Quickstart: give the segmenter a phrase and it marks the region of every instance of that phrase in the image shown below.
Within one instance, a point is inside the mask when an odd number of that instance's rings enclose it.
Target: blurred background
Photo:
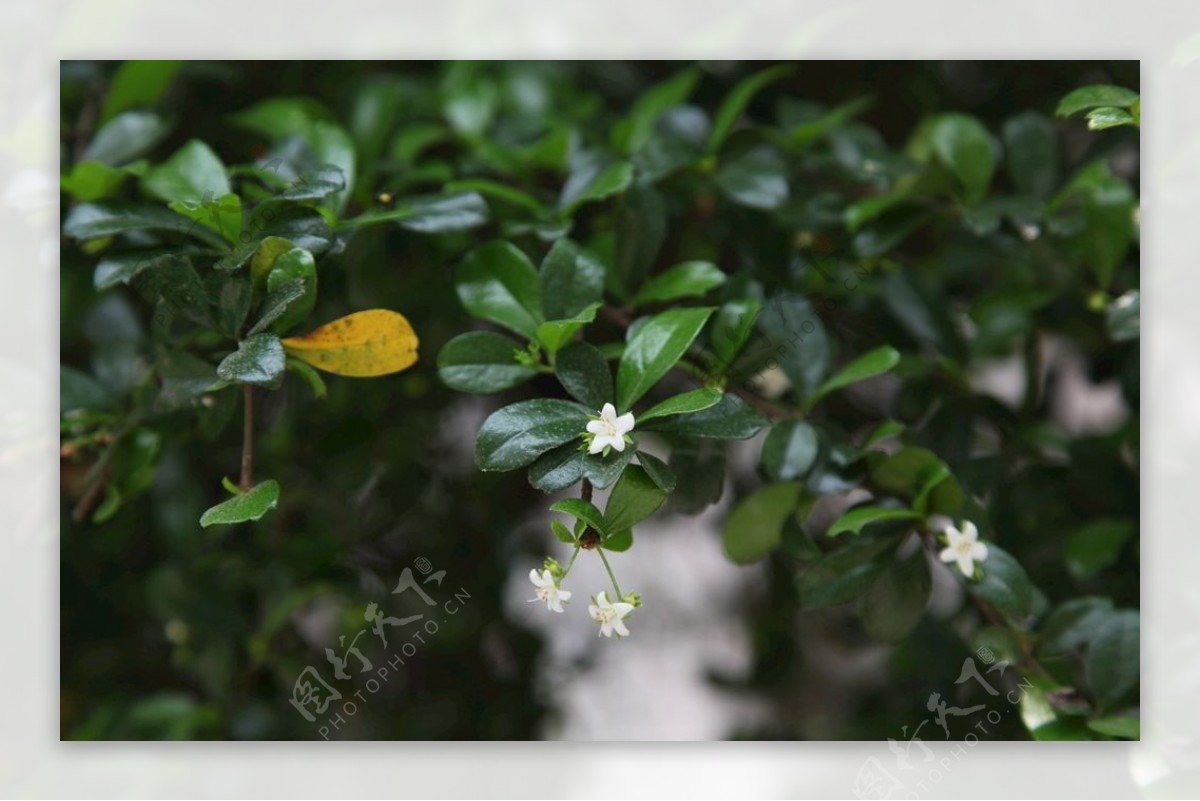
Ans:
[[[517,473],[483,474],[473,464],[474,433],[490,411],[527,393],[555,394],[554,380],[495,398],[451,393],[437,378],[434,359],[442,344],[471,325],[454,294],[450,265],[486,233],[431,237],[380,226],[348,240],[344,250],[321,260],[321,295],[313,319],[322,322],[364,308],[391,308],[406,314],[421,338],[421,361],[406,373],[367,381],[330,377],[325,400],[292,381],[261,402],[257,470],[280,481],[282,505],[256,525],[199,529],[200,513],[221,498],[220,480],[236,471],[241,442],[234,404],[208,409],[201,425],[183,413],[155,423],[164,431],[152,482],[103,523],[91,522],[87,481],[94,453],[63,452],[61,528],[61,737],[68,739],[868,739],[901,738],[927,716],[926,699],[953,688],[968,649],[948,623],[959,604],[957,583],[938,582],[927,618],[897,647],[873,643],[846,609],[798,610],[785,555],[740,568],[721,553],[720,531],[734,492],[755,485],[760,440],[733,443],[721,502],[694,517],[665,510],[639,529],[636,548],[611,557],[619,576],[648,600],[626,641],[603,640],[576,615],[552,616],[532,603],[527,573],[547,555],[570,555],[550,534],[546,498]],[[1136,62],[809,62],[756,98],[750,112],[768,118],[786,98],[830,106],[868,95],[875,101],[858,119],[897,149],[925,115],[940,111],[969,111],[992,129],[1026,108],[1050,115],[1063,94],[1086,83],[1114,83],[1138,90]],[[1083,335],[1045,339],[1041,379],[1047,382],[1043,419],[1071,438],[1082,474],[1059,464],[1017,473],[1001,490],[998,516],[1032,555],[1048,519],[1071,524],[1081,485],[1137,518],[1137,479],[1103,438],[1124,430],[1137,408],[1137,349],[1103,353]],[[387,82],[413,117],[437,117],[428,87],[454,87],[454,66],[430,63],[190,63],[182,65],[163,101],[176,125],[154,152],[168,155],[192,137],[207,141],[227,164],[260,160],[268,147],[231,123],[228,116],[270,97],[308,97],[353,125],[363,87]],[[89,373],[113,392],[135,384],[144,365],[152,312],[126,287],[99,293],[93,287],[94,256],[64,242],[61,280],[62,364]],[[514,120],[572,119],[604,129],[616,110],[683,66],[669,63],[540,63],[487,65]],[[288,701],[309,665],[331,679],[325,649],[345,654],[372,603],[398,617],[422,612],[420,600],[391,594],[407,568],[420,577],[444,569],[440,584],[422,584],[445,614],[375,691],[348,656],[351,679],[337,684],[357,708],[331,731],[326,715],[310,721]],[[429,190],[445,178],[437,145],[418,162],[394,142],[371,143],[376,176],[356,202],[368,205],[374,193]],[[61,116],[64,153],[116,65],[102,62],[63,62]],[[972,378],[978,396],[1020,402],[1026,379],[1022,363],[999,351],[979,360]],[[707,63],[692,105],[711,110],[736,82],[764,64]],[[1137,558],[1129,556],[1104,577],[1106,594],[1137,605]],[[1110,165],[1137,186],[1137,135],[1111,139]],[[1094,144],[1079,124],[1060,127],[1064,163],[1078,163]],[[1063,570],[1024,560],[1043,591],[1078,594]],[[853,399],[862,408],[894,408],[903,401],[886,382]],[[582,559],[571,579],[578,589],[604,586],[599,562]],[[370,630],[356,644],[376,669],[388,660]],[[1024,738],[1019,719],[998,723],[990,739]],[[1019,519],[1023,509],[1042,517],[1038,526]]]

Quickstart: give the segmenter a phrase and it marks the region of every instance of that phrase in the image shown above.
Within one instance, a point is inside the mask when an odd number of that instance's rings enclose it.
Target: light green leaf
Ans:
[[[150,169],[142,180],[142,187],[151,194],[165,201],[185,201],[200,202],[221,198],[231,193],[231,187],[222,162],[205,142],[192,139],[163,163]]]
[[[538,326],[536,334],[538,340],[550,354],[555,354],[564,345],[586,324],[594,321],[597,311],[600,307],[600,303],[596,302],[586,307],[573,317],[569,319],[553,320],[542,323]]]
[[[257,485],[246,492],[235,496],[206,510],[200,520],[201,526],[224,525],[258,520],[267,512],[277,506],[280,490],[278,482],[274,480],[267,480]]]
[[[700,261],[689,261],[674,266],[647,281],[632,300],[631,304],[635,306],[658,302],[670,301],[685,297],[695,297],[702,296],[712,289],[723,284],[726,279],[725,274],[715,265],[710,262]]]
[[[1138,120],[1127,110],[1114,107],[1102,107],[1090,110],[1086,116],[1089,130],[1102,130],[1127,125],[1138,126]]]
[[[700,411],[710,408],[720,401],[723,394],[721,390],[709,388],[700,388],[668,398],[652,407],[638,416],[636,420],[639,424],[647,422],[653,419]]]
[[[130,60],[123,63],[116,71],[105,95],[105,101],[100,116],[100,122],[105,123],[121,112],[131,109],[155,106],[169,87],[174,76],[184,62],[163,60]]]
[[[607,167],[600,171],[594,179],[581,193],[562,208],[562,215],[569,217],[581,206],[588,203],[602,200],[625,191],[633,183],[634,171],[633,163],[627,162],[618,162]]]
[[[716,439],[745,439],[752,436],[768,424],[767,418],[735,394],[726,392],[716,404],[701,411],[652,420],[644,427],[648,430],[683,436]]]
[[[865,526],[878,522],[901,520],[914,520],[922,518],[920,514],[908,509],[899,509],[868,506],[853,509],[845,513],[828,528],[827,536],[834,537],[847,532],[858,535]]]
[[[784,523],[795,510],[800,495],[800,485],[796,482],[784,482],[767,485],[754,492],[735,506],[726,523],[723,535],[724,550],[732,561],[743,564],[759,560],[775,550],[780,544]]]
[[[1107,107],[1130,108],[1139,98],[1138,92],[1112,85],[1088,85],[1072,91],[1061,100],[1056,111],[1056,116],[1069,117],[1082,111],[1098,107]]]
[[[954,174],[963,188],[968,203],[977,203],[986,196],[995,168],[995,157],[989,132],[975,117],[958,113],[946,113],[934,117],[929,123],[928,134],[931,147],[938,160]]]
[[[882,346],[871,351],[856,359],[831,377],[808,398],[805,403],[806,408],[810,408],[825,395],[849,385],[889,371],[899,363],[900,353],[890,346]]]
[[[569,498],[558,501],[550,507],[550,511],[568,514],[578,519],[601,535],[607,532],[604,514],[591,502],[576,498]]]
[[[642,466],[632,465],[625,469],[612,491],[606,504],[605,517],[606,532],[619,532],[628,529],[652,515],[663,503],[667,494],[647,473]]]
[[[1126,715],[1114,715],[1106,717],[1090,719],[1087,724],[1090,729],[1107,736],[1140,741],[1140,718]]]

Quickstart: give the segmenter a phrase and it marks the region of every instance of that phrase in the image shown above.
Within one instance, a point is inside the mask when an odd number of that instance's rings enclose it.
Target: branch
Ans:
[[[244,411],[244,423],[240,481],[239,485],[242,492],[248,491],[252,486],[253,463],[254,413],[254,403],[253,386],[248,383],[243,383]]]

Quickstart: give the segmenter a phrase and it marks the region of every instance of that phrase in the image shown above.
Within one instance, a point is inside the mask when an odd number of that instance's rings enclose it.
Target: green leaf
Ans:
[[[889,420],[881,423],[868,434],[861,447],[865,450],[882,441],[889,438],[895,437],[902,433],[906,428],[904,424],[897,421]]]
[[[141,111],[130,111],[119,114],[102,126],[83,153],[82,160],[95,161],[113,167],[120,167],[146,154],[164,139],[170,131],[171,126],[163,117],[153,112]]]
[[[539,274],[539,283],[543,314],[546,320],[567,320],[575,317],[589,307],[600,302],[602,298],[605,270],[603,265],[592,255],[570,240],[563,238],[556,241],[542,261]]]
[[[741,501],[732,511],[725,525],[723,536],[724,550],[732,561],[743,564],[759,560],[775,550],[780,544],[784,523],[796,508],[800,493],[800,485],[795,482],[783,482],[764,486]]]
[[[276,480],[268,480],[260,483],[246,492],[229,499],[206,510],[200,519],[201,526],[224,525],[258,520],[267,512],[276,507],[279,498],[280,488]]]
[[[486,224],[490,215],[486,201],[476,191],[450,194],[408,198],[398,204],[397,209],[404,214],[396,219],[400,227],[417,233],[438,234],[470,230]]]
[[[1112,85],[1089,85],[1075,90],[1063,97],[1056,110],[1056,116],[1069,117],[1086,110],[1098,107],[1107,107],[1130,108],[1139,98],[1139,94],[1131,90]]]
[[[603,549],[615,552],[623,552],[628,550],[632,545],[632,529],[625,529],[611,533],[602,540],[601,546]]]
[[[1124,545],[1134,534],[1135,526],[1132,521],[1123,519],[1099,519],[1091,522],[1073,531],[1068,535],[1066,545],[1066,561],[1068,569],[1076,578],[1086,578],[1115,563]]]
[[[955,175],[963,188],[968,203],[978,203],[986,196],[995,168],[995,157],[993,152],[991,136],[985,127],[974,117],[958,113],[946,113],[934,117],[929,123],[928,135],[933,152],[941,163]]]
[[[723,372],[731,365],[749,338],[761,308],[759,301],[752,299],[740,299],[726,302],[718,309],[711,328],[710,337],[711,347],[718,360],[719,369]]]
[[[577,315],[569,319],[553,320],[539,324],[537,331],[537,339],[550,354],[554,354],[569,341],[584,325],[594,321],[600,303],[594,303],[580,311]]]
[[[1060,173],[1060,161],[1057,138],[1053,123],[1043,115],[1033,111],[1025,111],[1009,119],[1004,123],[1002,134],[1005,147],[1007,172],[1018,192],[1044,200],[1050,196],[1059,183]]]
[[[327,388],[323,379],[314,368],[297,358],[287,355],[286,360],[287,369],[292,370],[308,384],[315,397],[324,398],[327,393]]]
[[[632,460],[636,452],[634,447],[627,445],[623,451],[611,452],[607,457],[600,454],[591,454],[581,453],[581,461],[585,477],[597,488],[605,489],[619,479]]]
[[[617,162],[600,171],[588,186],[575,198],[563,206],[562,214],[569,217],[581,206],[587,203],[605,199],[625,191],[633,182],[634,168],[631,162]]]
[[[860,97],[849,101],[829,111],[816,119],[798,124],[787,132],[787,140],[796,150],[804,150],[812,143],[845,126],[855,117],[872,105],[874,101],[869,97]]]
[[[344,176],[339,168],[327,164],[318,166],[302,173],[282,191],[275,195],[276,199],[291,200],[322,200],[344,189],[346,185]]]
[[[707,149],[710,154],[719,151],[748,105],[755,95],[769,84],[790,74],[793,70],[792,65],[778,65],[761,71],[739,82],[728,94],[715,114],[713,126],[708,141]]]
[[[700,261],[689,261],[677,265],[650,279],[633,298],[631,305],[636,306],[650,303],[670,301],[685,297],[699,297],[725,282],[726,276],[718,267],[710,262]]]
[[[816,431],[807,423],[796,421],[783,421],[774,425],[763,443],[761,454],[761,462],[768,476],[775,481],[785,481],[799,478],[806,474],[815,462],[820,447]]]
[[[640,451],[637,455],[639,463],[654,483],[665,492],[670,493],[677,487],[677,477],[668,465],[653,455]]]
[[[578,444],[573,441],[544,452],[530,467],[528,478],[531,486],[546,493],[558,492],[579,482],[584,476],[584,455],[580,452]]]
[[[240,197],[234,194],[229,194],[218,198],[201,201],[183,200],[173,201],[168,204],[170,209],[217,232],[222,238],[230,242],[238,242],[243,225],[243,211]]]
[[[143,296],[159,302],[167,309],[202,326],[209,326],[213,323],[210,311],[210,296],[198,274],[187,257],[173,255],[156,260],[152,269],[140,270],[133,278],[132,284]]]
[[[880,462],[872,469],[871,480],[881,490],[901,497],[916,499],[925,491],[925,511],[952,515],[958,512],[964,501],[964,495],[956,479],[936,476],[945,465],[937,455],[926,449],[914,447],[905,447]]]
[[[1089,130],[1102,130],[1127,125],[1138,126],[1138,122],[1134,115],[1124,109],[1113,107],[1101,107],[1088,112],[1086,116]]]
[[[908,509],[903,509],[866,506],[853,509],[845,513],[830,526],[827,532],[827,536],[834,537],[847,532],[857,535],[861,533],[862,528],[873,523],[887,521],[920,519],[923,515]]]
[[[225,243],[218,235],[209,229],[161,206],[108,201],[94,204],[81,204],[71,209],[63,223],[63,234],[74,239],[91,239],[144,230],[168,231],[191,236],[222,247]]]
[[[249,336],[263,331],[283,315],[290,305],[304,295],[305,289],[304,283],[299,277],[278,284],[269,291],[263,301],[259,318],[253,327],[248,331]]]
[[[196,202],[221,198],[231,193],[231,188],[223,163],[203,141],[192,139],[163,163],[151,169],[142,179],[142,187],[151,194],[165,201],[191,201]]]
[[[716,173],[715,184],[735,203],[753,209],[769,211],[779,208],[788,200],[790,193],[787,181],[785,164],[779,154],[770,148],[760,147],[724,162]]]
[[[120,112],[130,109],[149,107],[156,105],[169,87],[173,78],[184,62],[163,60],[130,60],[123,63],[116,71],[105,95],[105,100],[100,116],[101,123],[107,122]]]
[[[647,422],[654,419],[695,412],[710,408],[720,401],[723,394],[721,390],[709,388],[701,388],[667,398],[636,417],[639,424]]]
[[[204,282],[210,298],[210,303],[215,306],[214,317],[220,332],[231,338],[239,338],[251,307],[253,298],[253,291],[249,280],[244,275],[210,272]]]
[[[1037,650],[1040,655],[1052,656],[1069,652],[1084,647],[1094,639],[1113,611],[1112,599],[1100,596],[1087,596],[1071,599],[1061,604],[1046,618],[1038,633]]]
[[[694,69],[687,69],[647,89],[635,101],[628,116],[614,127],[610,138],[614,149],[625,154],[631,154],[641,149],[651,138],[659,120],[666,111],[685,102],[691,95],[699,78],[699,72]]]
[[[590,343],[582,342],[575,342],[561,350],[557,355],[555,363],[555,372],[559,381],[571,396],[589,408],[594,410],[598,413],[604,404],[613,401],[613,381],[611,371],[602,353]]]
[[[733,393],[725,393],[717,404],[702,411],[653,420],[644,428],[664,433],[711,439],[748,439],[768,424],[767,419],[755,409]]]
[[[462,262],[456,276],[456,287],[459,298],[469,313],[478,318],[495,322],[531,339],[536,337],[538,326],[542,321],[538,274],[524,253],[508,242],[494,241],[471,251]]]
[[[356,179],[356,164],[353,140],[343,128],[332,122],[320,120],[312,123],[308,133],[308,140],[319,163],[332,165],[340,170],[344,179],[345,188],[329,197],[325,204],[337,214],[340,214],[349,198]]]
[[[757,326],[766,337],[774,360],[802,396],[810,394],[816,390],[828,371],[830,356],[829,340],[823,323],[810,302],[801,296],[790,293],[779,293],[771,298],[757,318]]]
[[[983,564],[983,578],[976,584],[970,586],[971,591],[1006,616],[1019,622],[1033,614],[1034,596],[1034,588],[1023,567],[1011,556],[993,543],[988,543],[988,555]]]
[[[307,319],[315,306],[317,298],[317,271],[312,253],[302,248],[294,248],[279,255],[274,261],[268,274],[266,284],[267,296],[264,307],[274,294],[276,304],[285,296],[290,296],[292,292],[283,288],[298,281],[301,286],[300,294],[286,301],[275,319],[266,323],[260,321],[256,329],[269,324],[275,333],[283,334]]]
[[[515,361],[515,353],[520,349],[514,341],[504,336],[490,332],[468,332],[453,338],[440,351],[437,361],[439,377],[449,387],[457,391],[475,393],[490,393],[503,391],[519,385],[535,376],[538,370]]]
[[[491,414],[483,424],[476,439],[475,458],[480,469],[487,471],[506,471],[525,466],[550,449],[581,437],[588,421],[587,411],[574,403],[557,399],[534,399],[511,404]]]
[[[534,216],[540,218],[546,215],[546,209],[538,199],[531,195],[512,186],[488,179],[478,178],[451,181],[443,186],[443,190],[449,193],[472,193],[523,208],[528,211]]]
[[[656,259],[666,236],[667,219],[664,202],[661,195],[650,184],[635,184],[622,197],[619,205],[616,229],[616,270],[608,275],[608,287],[614,294],[624,297],[626,291],[640,285],[642,279]]]
[[[1101,710],[1110,709],[1124,698],[1138,683],[1140,675],[1140,614],[1135,610],[1120,610],[1110,614],[1099,629],[1088,647],[1084,664],[1090,688]]]
[[[584,523],[599,534],[604,535],[607,530],[604,514],[591,502],[576,498],[569,498],[558,501],[550,507],[550,511],[563,513],[571,515]]]
[[[69,412],[84,409],[89,410],[111,408],[113,404],[113,398],[103,384],[88,374],[65,365],[60,365],[60,415],[65,415]]]
[[[276,236],[269,236],[260,240],[251,260],[250,276],[255,289],[259,291],[265,291],[268,277],[277,259],[282,255],[292,250],[296,247],[294,243],[287,239]]]
[[[60,177],[60,188],[78,200],[89,202],[103,199],[113,194],[131,173],[126,169],[114,168],[97,161],[80,161],[75,164],[70,173]]]
[[[898,538],[869,539],[865,538],[825,555],[808,566],[797,578],[797,587],[801,609],[809,609],[846,603],[859,597],[869,589],[891,561],[890,556],[898,544]]]
[[[575,544],[577,540],[574,534],[560,520],[554,519],[551,522],[551,529],[556,539],[567,544]]]
[[[259,134],[270,140],[277,140],[292,136],[307,138],[311,130],[314,120],[331,118],[329,112],[317,101],[307,97],[274,97],[262,101],[232,115],[230,119],[236,125]]]
[[[667,494],[647,473],[643,467],[632,465],[626,468],[612,490],[606,505],[605,516],[606,531],[619,532],[632,527],[652,515],[663,503]]]
[[[637,329],[628,339],[627,346],[618,366],[616,385],[617,406],[619,411],[627,411],[661,379],[686,352],[715,309],[710,307],[672,309],[653,316]]]
[[[677,477],[677,486],[670,499],[671,509],[686,514],[695,514],[719,500],[723,492],[725,480],[726,450],[723,443],[711,440],[686,438],[674,443],[669,459],[669,466]]]
[[[1126,715],[1114,715],[1109,717],[1095,718],[1088,721],[1087,726],[1094,731],[1112,737],[1134,740],[1140,740],[1140,718]]]
[[[1106,316],[1106,322],[1109,335],[1113,341],[1120,342],[1136,340],[1140,337],[1140,291],[1132,290],[1111,301]]]
[[[325,217],[316,210],[291,201],[279,201],[260,204],[251,214],[237,245],[227,252],[213,267],[218,270],[232,270],[240,267],[255,254],[264,242],[273,237],[289,240],[294,247],[300,247],[316,255],[329,249],[333,237]]]
[[[927,606],[931,590],[931,574],[925,550],[919,548],[906,559],[889,562],[871,586],[861,598],[859,612],[868,635],[877,640],[888,642],[897,642],[905,638],[918,623]]]
[[[226,357],[217,367],[217,375],[222,380],[248,383],[269,388],[277,388],[281,383],[285,367],[285,355],[281,342],[275,334],[260,333],[249,337],[241,342],[237,350]]]

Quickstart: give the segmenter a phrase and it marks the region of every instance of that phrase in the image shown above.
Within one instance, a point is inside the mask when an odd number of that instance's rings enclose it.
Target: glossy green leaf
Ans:
[[[1086,578],[1110,566],[1116,562],[1124,545],[1135,533],[1135,524],[1129,520],[1114,518],[1106,518],[1092,521],[1074,530],[1067,536],[1066,547],[1066,558],[1067,566],[1071,573],[1078,578]]]
[[[605,271],[604,266],[591,254],[570,240],[563,238],[556,241],[543,260],[539,272],[539,283],[543,313],[546,320],[566,320],[574,317],[591,305],[599,303],[602,299]]]
[[[213,199],[200,201],[184,200],[173,201],[168,204],[169,208],[179,214],[212,229],[228,242],[238,242],[243,225],[243,211],[240,197],[234,194],[229,194]]]
[[[462,192],[452,194],[407,198],[400,202],[396,208],[403,214],[395,220],[401,228],[418,233],[439,234],[470,230],[486,224],[490,215],[487,203],[477,192]]]
[[[268,291],[263,301],[259,317],[256,323],[248,332],[250,336],[264,331],[283,315],[289,307],[304,295],[305,287],[303,280],[295,278],[277,284]]]
[[[1140,740],[1140,718],[1126,715],[1113,715],[1105,717],[1090,719],[1087,724],[1089,728],[1098,733],[1117,738],[1136,740]]]
[[[718,267],[710,262],[700,261],[689,261],[674,266],[647,281],[631,301],[634,306],[674,300],[686,297],[699,297],[725,282],[726,276]]]
[[[749,338],[761,308],[759,301],[752,299],[739,299],[726,302],[719,308],[714,317],[710,335],[710,345],[718,361],[718,367],[722,372],[730,366]]]
[[[624,191],[632,184],[635,170],[630,162],[618,162],[600,171],[592,182],[576,197],[563,207],[563,214],[569,216],[582,205],[606,199]]]
[[[708,152],[713,153],[719,151],[754,96],[769,84],[790,74],[793,70],[792,65],[779,65],[762,70],[743,80],[734,87],[726,97],[716,112],[711,132],[708,141]]]
[[[958,113],[946,113],[934,117],[929,123],[928,134],[931,147],[938,160],[955,175],[963,189],[968,203],[977,203],[986,196],[995,168],[995,157],[989,132],[975,117]]]
[[[225,381],[243,382],[270,388],[277,388],[281,382],[285,367],[285,354],[279,338],[273,334],[260,333],[249,337],[240,343],[238,349],[221,361],[217,368],[217,376]]]
[[[572,339],[577,332],[586,324],[594,321],[600,304],[594,303],[580,311],[577,315],[569,319],[548,321],[537,325],[536,337],[549,354],[554,354]]]
[[[572,440],[581,439],[588,421],[588,412],[577,404],[557,399],[534,399],[511,404],[491,414],[483,424],[476,438],[475,459],[480,469],[487,471],[501,471],[512,470],[530,464],[544,452]]]
[[[518,362],[514,355],[521,349],[513,340],[493,332],[468,332],[453,338],[440,350],[437,361],[439,377],[449,387],[457,391],[475,393],[490,393],[499,392],[520,385],[537,375],[537,370]]]
[[[508,242],[495,241],[475,249],[461,262],[456,275],[456,287],[459,298],[469,313],[478,318],[495,322],[531,339],[536,337],[538,325],[544,321],[541,310],[538,274],[525,254]]]
[[[606,550],[614,552],[623,552],[628,550],[633,544],[632,529],[624,529],[611,533],[602,540],[601,547]]]
[[[669,499],[672,510],[687,514],[694,514],[717,502],[722,495],[725,481],[726,451],[724,443],[708,439],[694,439],[688,438],[675,441],[667,464],[677,477],[676,488]]]
[[[692,437],[718,439],[747,439],[769,424],[767,418],[735,394],[726,392],[716,404],[701,411],[652,420],[644,427],[649,430]]]
[[[627,445],[623,451],[612,452],[607,456],[600,454],[581,454],[581,462],[585,476],[596,488],[603,489],[610,486],[619,479],[630,464],[636,452],[634,447]]]
[[[340,126],[330,121],[319,120],[312,123],[307,135],[314,154],[319,163],[332,165],[341,171],[345,187],[340,191],[330,196],[326,205],[338,214],[344,208],[356,181],[356,156],[353,141],[348,133]]]
[[[301,288],[300,294],[286,301],[275,319],[265,324],[260,321],[256,328],[269,324],[272,331],[282,335],[307,319],[315,306],[318,293],[318,279],[314,256],[304,248],[294,248],[279,255],[274,261],[268,274],[266,284],[267,298],[264,302],[264,308],[274,295],[276,303],[284,297],[290,297],[292,291],[284,288],[299,281]]]
[[[80,161],[75,164],[70,172],[60,177],[60,188],[76,199],[88,202],[100,200],[112,195],[130,174],[129,170],[110,167],[98,161]]]
[[[701,411],[717,404],[721,399],[723,394],[720,390],[709,388],[700,388],[668,398],[642,413],[636,419],[638,423],[642,424],[654,419]]]
[[[617,407],[620,412],[627,411],[660,380],[686,352],[714,310],[710,307],[672,309],[653,316],[637,329],[627,340],[627,346],[618,365],[616,388]]]
[[[780,208],[788,199],[790,194],[783,159],[773,150],[765,147],[754,149],[722,163],[715,177],[715,183],[731,201],[747,208],[768,211]]]
[[[653,137],[655,126],[666,111],[685,102],[693,92],[699,78],[699,72],[694,69],[687,69],[645,90],[634,103],[628,116],[614,127],[611,138],[614,149],[625,154],[631,154],[641,149]]]
[[[1105,107],[1130,108],[1139,98],[1138,93],[1122,87],[1111,85],[1090,85],[1076,89],[1062,98],[1056,110],[1056,116],[1067,117],[1092,108]]]
[[[1107,310],[1106,321],[1109,335],[1114,341],[1122,342],[1140,339],[1140,292],[1136,290],[1131,290],[1111,302]]]
[[[892,561],[887,564],[860,600],[859,611],[865,629],[872,638],[886,642],[897,642],[908,636],[922,616],[928,603],[932,585],[930,568],[925,551],[919,548],[905,559]]]
[[[872,539],[864,538],[823,556],[809,565],[797,578],[797,587],[801,608],[810,609],[846,603],[857,598],[870,589],[878,577],[891,562],[893,553],[898,544],[896,538]]]
[[[800,485],[795,482],[783,482],[768,485],[759,489],[738,503],[730,514],[724,528],[723,539],[725,553],[734,561],[743,564],[759,560],[775,550],[780,544],[784,522],[794,512],[800,493]]]
[[[103,123],[113,118],[116,114],[131,109],[143,108],[156,105],[168,89],[175,75],[184,62],[164,60],[130,60],[123,63],[116,71],[105,95],[105,100],[99,119]]]
[[[76,239],[90,239],[137,231],[156,230],[192,236],[212,244],[223,245],[221,238],[213,231],[168,209],[155,205],[107,201],[93,204],[81,204],[71,209],[63,223],[63,234]]]
[[[988,555],[982,565],[983,577],[978,583],[971,586],[972,592],[1003,614],[1016,621],[1021,621],[1033,614],[1034,588],[1025,570],[1016,559],[993,543],[987,543]]]
[[[570,395],[581,403],[598,413],[605,403],[612,402],[613,396],[613,383],[612,374],[608,364],[601,352],[590,343],[582,342],[575,342],[561,350],[557,355],[555,365],[555,373],[560,382]]]
[[[871,506],[865,506],[849,510],[836,520],[828,529],[827,536],[834,537],[847,532],[858,535],[864,527],[873,523],[903,520],[916,520],[921,518],[920,513],[907,509],[888,508]]]
[[[781,421],[773,426],[763,443],[761,454],[761,462],[768,476],[775,481],[786,481],[802,477],[809,471],[816,459],[819,449],[819,443],[816,430],[806,423],[798,421]]]
[[[205,511],[200,520],[201,526],[226,525],[258,520],[277,505],[280,491],[279,482],[267,479],[249,490],[212,507]]]
[[[1064,601],[1048,615],[1038,631],[1037,648],[1039,654],[1050,656],[1066,653],[1084,647],[1096,637],[1113,610],[1113,601],[1107,597],[1085,596]]]
[[[297,203],[280,201],[261,204],[249,215],[245,228],[236,245],[214,264],[216,270],[231,270],[239,268],[256,253],[264,242],[273,237],[288,240],[295,247],[300,247],[316,255],[329,249],[333,236],[326,218],[316,210]]]
[[[534,196],[507,184],[483,178],[470,178],[447,183],[442,189],[448,193],[471,193],[522,208],[536,217],[543,217],[548,209]]]
[[[606,505],[605,514],[606,531],[619,532],[628,529],[652,515],[663,503],[667,494],[647,473],[642,466],[632,465],[626,468],[614,486]]]
[[[677,476],[665,462],[650,454],[640,451],[637,455],[639,463],[653,482],[665,492],[669,493],[675,490],[677,483]]]
[[[546,493],[558,492],[578,483],[584,476],[584,456],[576,442],[570,441],[544,453],[536,459],[530,467],[528,477],[531,486]]]
[[[830,345],[824,324],[810,302],[801,296],[785,292],[774,295],[755,320],[759,329],[766,337],[773,361],[784,372],[802,396],[815,392],[827,374],[830,361]]]
[[[149,193],[165,201],[198,201],[214,200],[230,194],[231,187],[222,162],[206,143],[192,139],[161,164],[151,169],[142,179],[142,186]]]
[[[1139,121],[1128,110],[1114,107],[1103,107],[1090,110],[1086,116],[1089,130],[1101,130],[1128,125],[1137,126]]]

